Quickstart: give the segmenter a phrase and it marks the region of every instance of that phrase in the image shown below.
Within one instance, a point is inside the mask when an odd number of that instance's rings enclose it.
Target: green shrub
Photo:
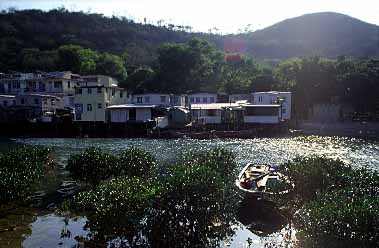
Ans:
[[[135,177],[125,177],[121,178],[115,178],[109,181],[102,183],[93,191],[79,193],[76,199],[78,204],[93,213],[88,215],[89,220],[87,224],[93,235],[92,239],[104,243],[113,239],[120,238],[127,239],[130,244],[139,242],[138,238],[138,232],[143,224],[142,221],[153,202],[157,189],[155,186],[141,178]]]
[[[6,203],[10,201],[22,199],[23,200],[35,189],[43,173],[44,164],[48,163],[48,156],[50,152],[49,148],[35,147],[30,147],[26,146],[12,150],[4,154],[0,155],[0,204]]]
[[[290,192],[301,202],[303,202],[316,199],[318,194],[334,189],[342,188],[348,184],[349,180],[349,176],[353,171],[351,167],[344,164],[342,161],[330,159],[325,157],[312,156],[310,157],[298,157],[291,161],[281,165],[280,171],[287,176],[290,182],[294,184],[293,192]]]
[[[83,153],[74,155],[69,158],[67,167],[73,179],[81,181],[86,182],[94,186],[98,185],[102,180],[109,179],[112,175],[114,171],[117,166],[118,161],[117,157],[102,151],[100,148],[91,147],[86,149]]]
[[[238,172],[236,171],[237,167],[235,156],[235,154],[223,148],[216,148],[211,150],[203,152],[191,152],[186,154],[181,158],[179,163],[190,166],[198,165],[205,166],[215,169],[222,177],[225,182],[233,182]]]
[[[306,203],[303,208],[299,211],[296,219],[297,225],[300,229],[304,240],[309,240],[321,247],[340,247],[344,246],[353,247],[379,247],[379,198],[362,194],[361,190],[356,188],[347,188],[345,189],[323,195],[320,199]]]
[[[185,166],[181,165],[176,165],[168,167],[168,172],[162,180],[160,189],[154,210],[147,218],[149,228],[146,234],[150,242],[158,247],[217,247],[219,241],[228,236],[233,236],[233,231],[231,227],[235,220],[235,212],[238,202],[232,201],[230,195],[227,195],[223,179],[215,169],[208,166],[202,165]]]
[[[157,163],[154,157],[148,152],[144,150],[140,149],[136,147],[131,147],[124,151],[119,155],[119,160],[118,164],[117,169],[114,173],[115,176],[123,175],[126,176],[134,176],[138,177],[149,178],[155,174],[156,174],[156,167]]]

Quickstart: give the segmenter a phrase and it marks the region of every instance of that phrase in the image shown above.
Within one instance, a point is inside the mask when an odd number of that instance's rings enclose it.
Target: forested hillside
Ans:
[[[182,43],[194,38],[200,38],[208,41],[220,50],[245,53],[246,55],[253,56],[260,60],[279,60],[299,56],[318,56],[330,58],[336,58],[341,55],[360,57],[368,57],[379,56],[379,27],[341,14],[333,13],[316,13],[286,20],[264,29],[249,33],[223,36],[215,34],[199,33],[191,33],[192,27],[170,24],[156,26],[148,24],[136,23],[125,18],[114,17],[110,18],[97,14],[92,14],[80,12],[70,12],[63,8],[45,12],[40,10],[4,11],[0,14],[0,66],[3,70],[20,70],[27,69],[23,64],[24,56],[33,53],[40,52],[39,57],[48,58],[55,55],[44,51],[59,49],[59,46],[72,44],[95,50],[102,53],[106,52],[121,56],[126,51],[128,55],[128,66],[152,65],[158,56],[157,52],[159,46],[165,43]]]

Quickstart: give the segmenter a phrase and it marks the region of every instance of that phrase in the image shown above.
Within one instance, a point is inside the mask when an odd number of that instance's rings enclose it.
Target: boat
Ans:
[[[265,196],[279,195],[288,193],[288,186],[290,184],[287,178],[282,174],[278,170],[278,166],[272,166],[264,164],[258,164],[248,163],[243,169],[240,173],[236,182],[237,187],[248,195],[251,196],[262,198]]]

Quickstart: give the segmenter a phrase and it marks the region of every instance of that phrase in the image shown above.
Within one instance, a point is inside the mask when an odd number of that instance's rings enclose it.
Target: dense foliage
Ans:
[[[355,59],[342,56],[335,60],[328,60],[317,57],[303,58],[296,58],[283,61],[274,69],[274,76],[276,79],[275,89],[288,90],[293,92],[294,109],[297,117],[306,118],[309,110],[313,105],[322,103],[331,104],[341,104],[346,111],[358,112],[362,114],[367,112],[373,117],[376,113],[378,105],[377,98],[379,91],[379,59]]]
[[[122,152],[119,156],[118,161],[117,168],[113,175],[117,176],[121,176],[120,175],[133,177],[132,176],[140,177],[147,179],[156,176],[157,163],[154,157],[148,152],[137,147],[131,147]]]
[[[342,247],[346,246],[351,247],[375,247],[379,245],[379,239],[377,234],[379,227],[379,223],[377,217],[379,213],[378,203],[379,189],[379,173],[361,168],[352,168],[339,161],[322,157],[312,157],[308,158],[298,158],[285,164],[281,168],[295,186],[286,197],[281,201],[290,211],[298,231],[299,242],[304,246],[319,247]]]
[[[84,182],[88,183],[93,186],[97,185],[103,180],[110,178],[113,174],[117,165],[118,161],[115,156],[102,151],[101,148],[91,147],[86,149],[83,153],[73,155],[69,158],[67,168],[71,175],[73,179]]]
[[[128,246],[157,247],[217,247],[220,241],[233,234],[232,226],[235,222],[235,215],[239,199],[233,181],[228,180],[236,175],[234,173],[236,164],[233,155],[228,151],[221,149],[196,154],[202,158],[196,161],[194,157],[185,163],[179,162],[173,165],[164,165],[160,171],[152,170],[155,174],[148,178],[138,170],[128,165],[127,168],[133,168],[127,173],[119,172],[124,175],[101,183],[93,190],[80,193],[76,198],[77,205],[89,211],[87,227],[92,231],[88,243],[96,243],[117,242],[116,238],[126,239]],[[135,165],[139,164],[131,154],[140,154],[145,157],[153,158],[147,152],[133,148],[124,152],[121,157],[127,158],[123,161]]]
[[[48,161],[49,149],[40,147],[30,147],[27,146],[15,149],[0,155],[0,205],[15,200],[25,200],[36,188],[40,179],[43,175],[44,169],[44,165],[47,165]]]

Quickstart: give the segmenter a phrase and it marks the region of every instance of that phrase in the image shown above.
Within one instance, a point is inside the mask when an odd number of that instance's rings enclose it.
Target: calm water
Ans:
[[[98,146],[112,152],[117,153],[130,146],[136,146],[146,149],[155,155],[157,159],[163,162],[171,162],[181,153],[191,150],[199,151],[217,147],[223,147],[234,151],[241,167],[248,162],[275,164],[283,163],[297,156],[320,155],[338,159],[358,167],[368,167],[375,170],[379,169],[379,142],[348,138],[309,136],[305,137],[283,138],[236,139],[212,140],[195,140],[187,139],[165,140],[135,139],[17,139],[13,142],[35,145],[41,145],[55,148],[55,155],[58,163],[65,165],[70,154],[77,153],[91,146]],[[67,226],[72,233],[71,238],[60,238],[60,232],[64,226],[63,217],[48,214],[37,217],[31,225],[31,234],[24,235],[23,247],[70,247],[75,243],[74,236],[86,234],[82,229],[86,218],[70,219]],[[251,238],[253,243],[252,247],[264,247],[265,243],[275,241],[279,242],[284,238],[280,229],[268,236],[254,233],[248,226],[241,225],[235,227],[237,231],[234,237],[223,245],[231,247],[248,247],[247,239]]]

